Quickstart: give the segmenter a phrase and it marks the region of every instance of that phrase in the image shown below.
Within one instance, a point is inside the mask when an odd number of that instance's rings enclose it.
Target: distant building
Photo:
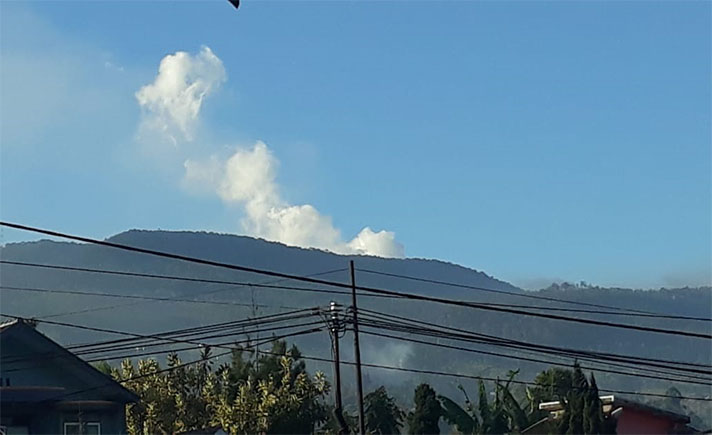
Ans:
[[[693,428],[689,426],[690,420],[688,416],[672,412],[630,400],[610,395],[600,397],[604,414],[617,418],[616,434],[625,435],[689,434],[700,433]],[[521,432],[527,434],[544,434],[553,433],[556,422],[564,413],[562,404],[558,401],[540,403],[539,409],[550,412],[548,416]]]
[[[66,349],[36,330],[32,323],[25,320],[17,320],[0,325],[0,434],[28,434],[101,435],[126,433],[125,416],[125,404],[139,401],[137,396]]]

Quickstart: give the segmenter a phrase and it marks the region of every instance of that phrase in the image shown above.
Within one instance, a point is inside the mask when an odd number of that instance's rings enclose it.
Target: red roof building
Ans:
[[[604,414],[617,419],[616,433],[620,435],[694,434],[699,432],[689,426],[690,420],[688,416],[661,409],[656,407],[611,395],[600,397]],[[551,433],[555,421],[563,416],[563,405],[558,401],[540,403],[539,410],[549,411],[550,415],[521,432],[528,434],[544,434]]]

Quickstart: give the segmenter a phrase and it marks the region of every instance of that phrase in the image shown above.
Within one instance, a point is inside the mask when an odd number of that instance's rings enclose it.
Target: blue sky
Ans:
[[[394,235],[408,256],[436,258],[469,266],[526,287],[543,286],[554,280],[585,281],[608,286],[650,287],[711,284],[712,278],[712,203],[710,2],[372,2],[246,1],[237,12],[225,2],[1,2],[1,215],[6,220],[101,238],[131,228],[208,230],[279,238],[249,212],[249,200],[186,185],[185,162],[225,161],[237,148],[256,153],[255,141],[265,143],[281,210],[308,204],[319,213],[316,221],[340,232],[337,245],[348,250],[367,225],[378,235]],[[139,133],[148,113],[137,104],[136,92],[155,81],[163,57],[183,50],[196,60],[205,45],[220,61],[226,76],[203,101],[193,139],[174,145]],[[36,236],[3,230],[3,242],[32,239]]]

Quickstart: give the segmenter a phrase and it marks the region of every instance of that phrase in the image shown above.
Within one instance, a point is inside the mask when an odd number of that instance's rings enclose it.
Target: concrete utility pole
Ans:
[[[354,329],[354,352],[356,367],[357,388],[358,398],[359,424],[359,431],[360,435],[365,435],[365,428],[364,405],[362,380],[360,351],[358,325],[356,290],[354,261],[350,260],[350,266],[352,293],[353,327]]]
[[[343,416],[343,411],[341,389],[340,356],[339,337],[340,328],[339,313],[341,306],[332,300],[330,303],[330,312],[331,328],[334,362],[334,377],[335,391],[334,389],[335,405],[334,414],[340,426],[340,434],[344,435],[349,433],[349,428]]]

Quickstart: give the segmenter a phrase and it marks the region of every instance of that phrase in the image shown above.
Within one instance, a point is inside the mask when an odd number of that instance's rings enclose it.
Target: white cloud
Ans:
[[[357,236],[348,243],[349,247],[356,252],[362,252],[384,257],[404,257],[404,246],[395,240],[395,233],[383,230],[375,233],[370,227],[365,227]]]
[[[155,131],[175,143],[179,140],[192,141],[203,100],[220,86],[227,78],[222,61],[205,45],[198,54],[194,55],[181,51],[166,56],[161,60],[158,73],[153,83],[144,86],[134,95],[143,110],[142,131]]]
[[[387,257],[403,257],[404,247],[395,240],[394,233],[385,231],[375,232],[366,226],[353,240],[345,241],[329,216],[323,215],[312,204],[292,205],[282,198],[276,180],[279,164],[265,143],[258,141],[250,148],[237,148],[231,156],[224,158],[214,155],[206,159],[185,159],[182,186],[189,191],[216,194],[228,205],[238,205],[245,210],[240,224],[247,234],[296,246],[326,249],[337,253],[377,255]],[[206,46],[196,55],[180,52],[165,56],[160,63],[159,70],[154,82],[143,87],[134,95],[144,111],[140,132],[157,133],[177,145],[179,141],[193,141],[204,99],[218,88],[227,79],[222,61]],[[173,147],[169,150],[153,147],[161,153],[170,151],[176,156],[186,151]]]
[[[208,187],[213,189],[225,203],[244,205],[245,214],[241,223],[244,231],[252,235],[297,246],[319,248],[346,254],[364,254],[388,257],[401,257],[405,254],[403,246],[396,241],[394,233],[385,231],[375,232],[368,227],[364,228],[355,238],[347,242],[343,239],[339,230],[335,228],[330,217],[322,214],[312,205],[291,205],[281,198],[276,180],[278,162],[265,143],[259,141],[251,148],[238,148],[223,164],[215,155],[203,162],[186,160],[184,186],[194,190]]]

